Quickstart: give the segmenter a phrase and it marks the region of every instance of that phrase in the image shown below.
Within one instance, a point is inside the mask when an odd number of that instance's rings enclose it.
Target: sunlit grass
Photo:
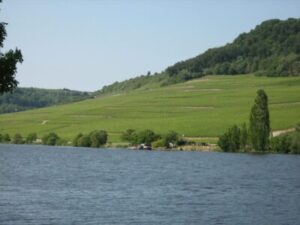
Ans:
[[[248,121],[249,113],[258,89],[264,89],[269,97],[271,120],[271,125],[273,130],[288,128],[300,122],[300,77],[277,78],[257,77],[250,75],[243,75],[239,76],[210,76],[180,84],[165,87],[146,90],[139,90],[120,95],[101,97],[80,102],[17,113],[0,115],[0,133],[7,133],[11,134],[20,133],[24,136],[31,132],[37,132],[39,137],[51,131],[56,132],[59,136],[71,140],[78,132],[87,133],[95,129],[103,129],[109,131],[109,141],[114,142],[119,141],[121,132],[129,128],[140,130],[145,129],[151,129],[159,133],[165,133],[170,130],[174,130],[187,137],[214,137],[220,135],[232,124],[240,124]]]

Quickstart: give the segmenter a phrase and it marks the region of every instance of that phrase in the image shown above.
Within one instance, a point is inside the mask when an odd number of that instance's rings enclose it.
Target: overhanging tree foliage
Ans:
[[[0,22],[0,94],[11,91],[16,87],[17,87],[18,82],[15,78],[15,76],[17,72],[17,63],[22,63],[23,61],[23,57],[21,52],[19,49],[11,50],[7,51],[9,52],[3,53],[1,52],[1,48],[3,48],[3,43],[7,35],[5,27],[7,24],[3,22]],[[0,4],[2,1],[0,0]]]

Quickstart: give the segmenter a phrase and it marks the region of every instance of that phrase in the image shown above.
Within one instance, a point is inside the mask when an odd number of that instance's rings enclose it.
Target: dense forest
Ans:
[[[22,111],[30,109],[43,107],[60,104],[68,103],[83,100],[91,97],[91,93],[85,92],[75,91],[67,89],[54,90],[33,88],[17,88],[11,93],[5,93],[0,96],[0,113],[6,113]]]
[[[300,76],[300,19],[295,19],[291,18],[286,20],[272,19],[262,23],[249,32],[240,34],[233,42],[220,47],[209,49],[205,52],[195,57],[175,64],[169,67],[164,71],[158,74],[151,75],[150,73],[131,79],[121,82],[116,82],[112,85],[106,86],[98,92],[101,94],[126,91],[141,88],[146,88],[154,84],[162,86],[182,82],[193,79],[212,74],[219,75],[224,75],[247,74],[253,73],[257,75],[272,76]]]

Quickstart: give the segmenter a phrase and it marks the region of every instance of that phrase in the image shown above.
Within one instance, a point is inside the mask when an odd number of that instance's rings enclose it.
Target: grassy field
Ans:
[[[202,140],[216,140],[212,138],[220,135],[229,127],[234,124],[248,123],[249,113],[258,89],[264,89],[268,95],[272,130],[289,128],[300,122],[300,77],[277,78],[257,77],[250,75],[243,75],[239,76],[210,76],[180,84],[165,87],[134,91],[126,94],[101,97],[76,103],[16,113],[0,115],[0,133],[8,133],[12,135],[19,132],[24,136],[31,132],[37,132],[39,137],[54,130],[60,136],[69,140],[80,132],[87,133],[95,129],[103,129],[109,132],[109,141],[114,142],[120,141],[120,133],[130,128],[138,130],[151,129],[159,133],[165,133],[171,129],[186,137],[202,138]]]

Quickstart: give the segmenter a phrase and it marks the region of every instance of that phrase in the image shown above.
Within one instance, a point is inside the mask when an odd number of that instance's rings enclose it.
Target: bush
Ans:
[[[178,135],[175,131],[171,131],[169,132],[164,136],[163,141],[164,142],[164,146],[168,148],[173,146],[176,145],[176,144],[178,140]]]
[[[7,133],[3,135],[2,140],[4,143],[9,143],[11,140],[10,135],[9,137],[9,133],[8,135]]]
[[[152,143],[152,147],[155,148],[161,148],[165,146],[164,143],[165,142],[161,139],[160,139],[158,140],[157,140],[153,142]]]
[[[81,136],[78,140],[77,145],[79,147],[90,147],[91,145],[91,140],[89,135],[85,135]]]
[[[291,152],[292,138],[288,135],[280,135],[282,136],[278,136],[271,139],[270,150],[275,152],[282,153],[289,153]]]
[[[68,141],[65,139],[63,139],[59,138],[56,143],[56,145],[61,146],[67,146],[68,145]]]
[[[160,136],[156,134],[151,130],[147,129],[147,130],[142,131],[138,133],[137,138],[139,144],[140,144],[144,143],[142,144],[148,145],[150,146],[152,142],[153,142],[159,139],[160,137]]]
[[[78,147],[99,147],[104,145],[107,143],[108,135],[106,131],[102,130],[94,130],[96,131],[92,131],[89,135],[80,133],[73,139],[72,144],[73,146]]]
[[[230,128],[221,136],[219,138],[218,144],[221,149],[226,152],[237,152],[239,149],[240,151],[241,143],[240,144],[241,137],[241,130],[235,124],[234,126]]]
[[[23,139],[21,135],[21,134],[18,133],[14,135],[12,142],[14,144],[23,144],[24,142],[23,143]]]
[[[131,129],[130,129],[126,130],[126,131],[122,133],[121,138],[124,141],[126,141],[133,145],[138,144],[138,135],[135,130]]]
[[[300,154],[300,131],[297,127],[299,126],[297,124],[296,130],[295,132],[287,134],[279,135],[281,136],[274,137],[271,139],[270,150],[275,152],[282,153],[287,153]]]
[[[60,138],[59,137],[56,133],[52,132],[42,137],[42,143],[45,145],[52,145],[50,146],[58,145],[58,142]]]
[[[26,143],[31,144],[35,141],[36,141],[37,137],[37,134],[35,133],[32,133],[28,134],[28,135],[26,139]]]
[[[78,147],[79,146],[78,141],[83,135],[84,134],[80,133],[73,139],[72,144],[74,147]]]
[[[300,154],[300,129],[297,130],[296,128],[296,131],[292,138],[291,151],[291,153],[296,154]],[[298,126],[299,128],[299,125]]]
[[[180,138],[179,140],[178,138],[177,145],[179,146],[183,146],[187,144],[188,143],[187,140],[183,139],[184,138]]]
[[[96,131],[91,132],[89,136],[90,136],[91,147],[99,147],[104,145],[105,143],[106,145],[108,134],[107,136],[107,132],[103,130],[98,130],[100,131],[94,130]]]

